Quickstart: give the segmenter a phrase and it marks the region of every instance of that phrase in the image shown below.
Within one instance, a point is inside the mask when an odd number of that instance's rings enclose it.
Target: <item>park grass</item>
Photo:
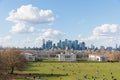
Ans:
[[[31,62],[27,65],[29,66],[23,71],[22,72],[16,71],[16,73],[21,74],[28,74],[28,75],[22,78],[22,76],[16,79],[19,80],[34,80],[35,77],[36,79],[37,80],[112,80],[117,79],[115,80],[120,80],[120,64],[119,62],[111,63],[106,63],[108,62],[103,63],[97,62],[98,63],[94,62]],[[26,77],[28,78],[25,78]]]

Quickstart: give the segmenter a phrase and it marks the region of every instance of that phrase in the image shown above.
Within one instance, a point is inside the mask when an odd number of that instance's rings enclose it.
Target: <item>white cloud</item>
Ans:
[[[16,23],[23,22],[31,23],[35,24],[48,23],[53,22],[55,20],[55,16],[52,11],[53,10],[44,10],[40,9],[42,10],[38,9],[40,8],[34,7],[31,5],[24,5],[22,6],[16,10],[12,10],[9,14],[9,18],[8,16],[6,20],[11,21]]]
[[[5,41],[8,41],[12,39],[12,37],[10,36],[6,36],[2,39]]]
[[[90,44],[103,45],[112,45],[119,42],[118,39],[120,40],[119,38],[120,38],[119,36],[120,32],[119,33],[120,29],[120,26],[115,24],[103,24],[103,25],[96,27],[93,29],[93,34],[90,36],[85,38],[80,35],[78,36],[80,41],[84,41],[88,43],[88,44],[92,43]],[[114,42],[111,42],[112,41]]]
[[[38,40],[44,40],[42,39],[51,40],[59,40],[63,38],[65,34],[65,33],[62,32],[57,30],[49,29],[42,29],[40,36],[37,38],[35,39]]]
[[[0,37],[0,46],[6,46],[7,44],[7,47],[12,39],[12,38],[9,34],[8,36]]]
[[[96,27],[93,31],[93,35],[96,36],[112,36],[119,32],[120,28],[118,25],[114,24],[106,24],[102,25],[98,27]]]
[[[42,45],[42,41],[44,38],[45,40],[51,40],[56,42],[57,41],[64,38],[65,35],[66,34],[60,31],[57,30],[53,30],[53,29],[43,29],[39,31],[39,33],[37,37],[33,39],[33,38],[30,37],[27,37],[17,41],[14,41],[12,42],[13,43],[12,46],[23,47],[23,46],[29,47],[30,46],[30,47],[40,47]],[[18,45],[18,43],[21,43]],[[14,42],[14,43],[13,42]]]
[[[35,32],[35,28],[33,27],[29,27],[27,26],[23,23],[17,23],[14,27],[13,25],[10,31],[10,32],[15,33],[31,33]]]

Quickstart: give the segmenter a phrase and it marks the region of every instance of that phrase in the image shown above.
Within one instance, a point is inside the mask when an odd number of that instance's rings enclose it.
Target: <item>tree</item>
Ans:
[[[7,74],[8,69],[6,67],[6,63],[5,65],[3,54],[3,50],[0,50],[0,80],[10,80],[11,78],[12,77],[8,76],[8,72]]]
[[[116,61],[120,61],[120,53],[119,52],[115,52],[111,54],[110,54],[109,58],[111,59],[109,60]]]
[[[6,49],[4,52],[2,58],[3,56],[4,63],[6,67],[6,69],[10,70],[8,72],[8,73],[13,74],[15,69],[19,70],[23,70],[25,67],[27,62],[26,61],[25,57],[19,53],[21,53],[21,51],[20,50],[13,48],[11,49]]]

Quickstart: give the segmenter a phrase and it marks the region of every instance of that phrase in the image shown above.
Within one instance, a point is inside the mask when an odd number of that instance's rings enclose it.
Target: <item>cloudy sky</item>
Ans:
[[[27,46],[36,47],[40,47],[43,39],[50,40],[54,40],[52,41],[56,42],[61,39],[62,40],[66,39],[73,40],[79,40],[80,42],[85,41],[87,46],[91,46],[89,45],[93,44],[98,47],[102,45],[107,46],[111,46],[115,47],[116,44],[120,45],[120,0],[0,0],[0,46],[8,47],[25,47],[23,46],[29,47]]]

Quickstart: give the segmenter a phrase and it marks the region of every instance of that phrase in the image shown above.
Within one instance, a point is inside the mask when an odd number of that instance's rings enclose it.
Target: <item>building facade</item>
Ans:
[[[58,54],[58,60],[61,61],[76,61],[76,54],[70,53],[71,54],[66,54],[60,53],[62,54]]]
[[[102,55],[90,54],[89,55],[89,60],[96,61],[108,61],[108,58]]]
[[[27,61],[33,61],[31,62],[36,61],[36,55],[35,55],[31,53],[22,53],[20,54],[24,55]]]

